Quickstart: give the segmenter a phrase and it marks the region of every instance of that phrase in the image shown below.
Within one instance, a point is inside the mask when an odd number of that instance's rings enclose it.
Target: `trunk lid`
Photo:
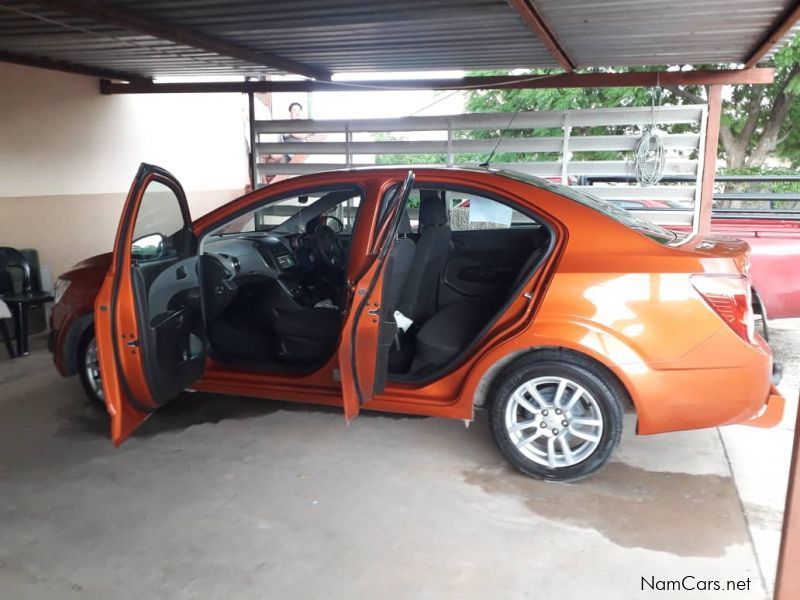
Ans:
[[[738,273],[745,276],[749,276],[750,254],[750,247],[745,241],[733,237],[717,235],[698,235],[687,238],[674,248],[698,254],[702,257],[717,259],[728,259],[732,261]],[[708,272],[719,265],[718,261],[714,261],[704,269]],[[730,269],[722,268],[720,272],[730,272]]]

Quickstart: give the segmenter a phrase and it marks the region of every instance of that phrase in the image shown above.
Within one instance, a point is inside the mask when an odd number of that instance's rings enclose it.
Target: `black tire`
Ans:
[[[102,397],[95,390],[85,367],[87,356],[87,352],[91,343],[95,340],[94,326],[91,324],[82,337],[78,347],[77,362],[76,362],[78,374],[82,385],[87,396],[92,404],[105,410],[105,403]]]
[[[489,409],[490,422],[495,441],[500,451],[513,466],[526,475],[539,479],[564,482],[579,480],[597,471],[607,462],[620,441],[623,425],[623,400],[626,396],[625,391],[614,378],[590,360],[578,355],[561,351],[545,351],[528,355],[515,361],[500,374],[493,387]],[[533,414],[513,399],[513,395],[522,385],[535,380],[544,387],[536,389],[545,400],[552,401],[557,385],[538,378],[560,378],[575,384],[575,388],[566,387],[564,393],[571,388],[575,394],[578,385],[589,394],[580,395],[569,415],[559,412],[560,416],[555,416],[555,408],[546,411],[541,408]],[[539,446],[551,442],[548,438],[553,437],[553,446],[562,441],[550,433],[558,431],[568,445],[574,444],[587,453],[592,443],[597,445],[591,452],[573,464],[558,465],[554,467],[537,462],[530,455],[537,452],[547,452]],[[565,417],[587,420],[583,414],[573,417],[572,411],[591,411],[602,420],[601,433],[588,443],[574,436],[573,431],[578,428],[580,433],[586,431],[570,423]],[[519,419],[517,410],[523,413],[525,422],[535,421],[537,425],[528,425],[524,432],[516,434],[522,437],[532,432],[540,436],[536,440],[536,450],[531,449],[533,442],[523,445],[521,451],[514,442],[506,418]],[[550,429],[549,419],[565,419],[559,422],[563,429]],[[569,453],[565,450],[561,454],[573,459],[572,448]],[[544,397],[552,389],[552,396]],[[524,398],[533,398],[524,392]],[[547,412],[551,413],[547,417],[541,416]]]
[[[752,308],[756,327],[760,327],[758,322],[760,319],[760,325],[762,332],[762,336],[766,342],[769,342],[769,332],[768,317],[766,309],[760,297],[754,288],[752,291]]]

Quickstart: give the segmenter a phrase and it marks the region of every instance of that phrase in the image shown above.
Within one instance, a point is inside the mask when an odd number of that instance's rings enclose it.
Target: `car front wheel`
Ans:
[[[495,440],[501,452],[516,468],[525,474],[536,478],[557,481],[574,481],[592,474],[607,462],[621,437],[623,412],[621,400],[622,392],[617,383],[609,380],[609,376],[591,362],[580,357],[547,352],[540,355],[535,354],[513,363],[501,376],[495,386],[490,409],[490,421]]]
[[[86,331],[79,345],[77,365],[80,379],[86,393],[92,403],[98,406],[105,408],[104,396],[102,385],[102,381],[97,353],[97,347],[95,334],[93,325]]]

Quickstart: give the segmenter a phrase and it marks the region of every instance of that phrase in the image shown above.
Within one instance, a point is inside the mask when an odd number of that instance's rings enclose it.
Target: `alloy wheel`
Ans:
[[[604,427],[603,414],[595,397],[582,386],[569,378],[552,376],[534,378],[522,384],[513,392],[505,411],[505,425],[507,434],[511,442],[521,454],[538,464],[551,469],[570,467],[587,459],[597,450],[602,438]]]
[[[86,380],[93,391],[101,401],[104,399],[97,349],[96,338],[93,337],[89,342],[86,349],[83,368],[86,376]]]

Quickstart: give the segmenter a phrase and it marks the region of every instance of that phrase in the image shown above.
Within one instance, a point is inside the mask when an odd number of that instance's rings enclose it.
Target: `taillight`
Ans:
[[[700,274],[691,276],[691,283],[705,301],[737,335],[749,343],[754,343],[754,317],[752,309],[751,287],[748,279],[744,276],[712,275]]]

